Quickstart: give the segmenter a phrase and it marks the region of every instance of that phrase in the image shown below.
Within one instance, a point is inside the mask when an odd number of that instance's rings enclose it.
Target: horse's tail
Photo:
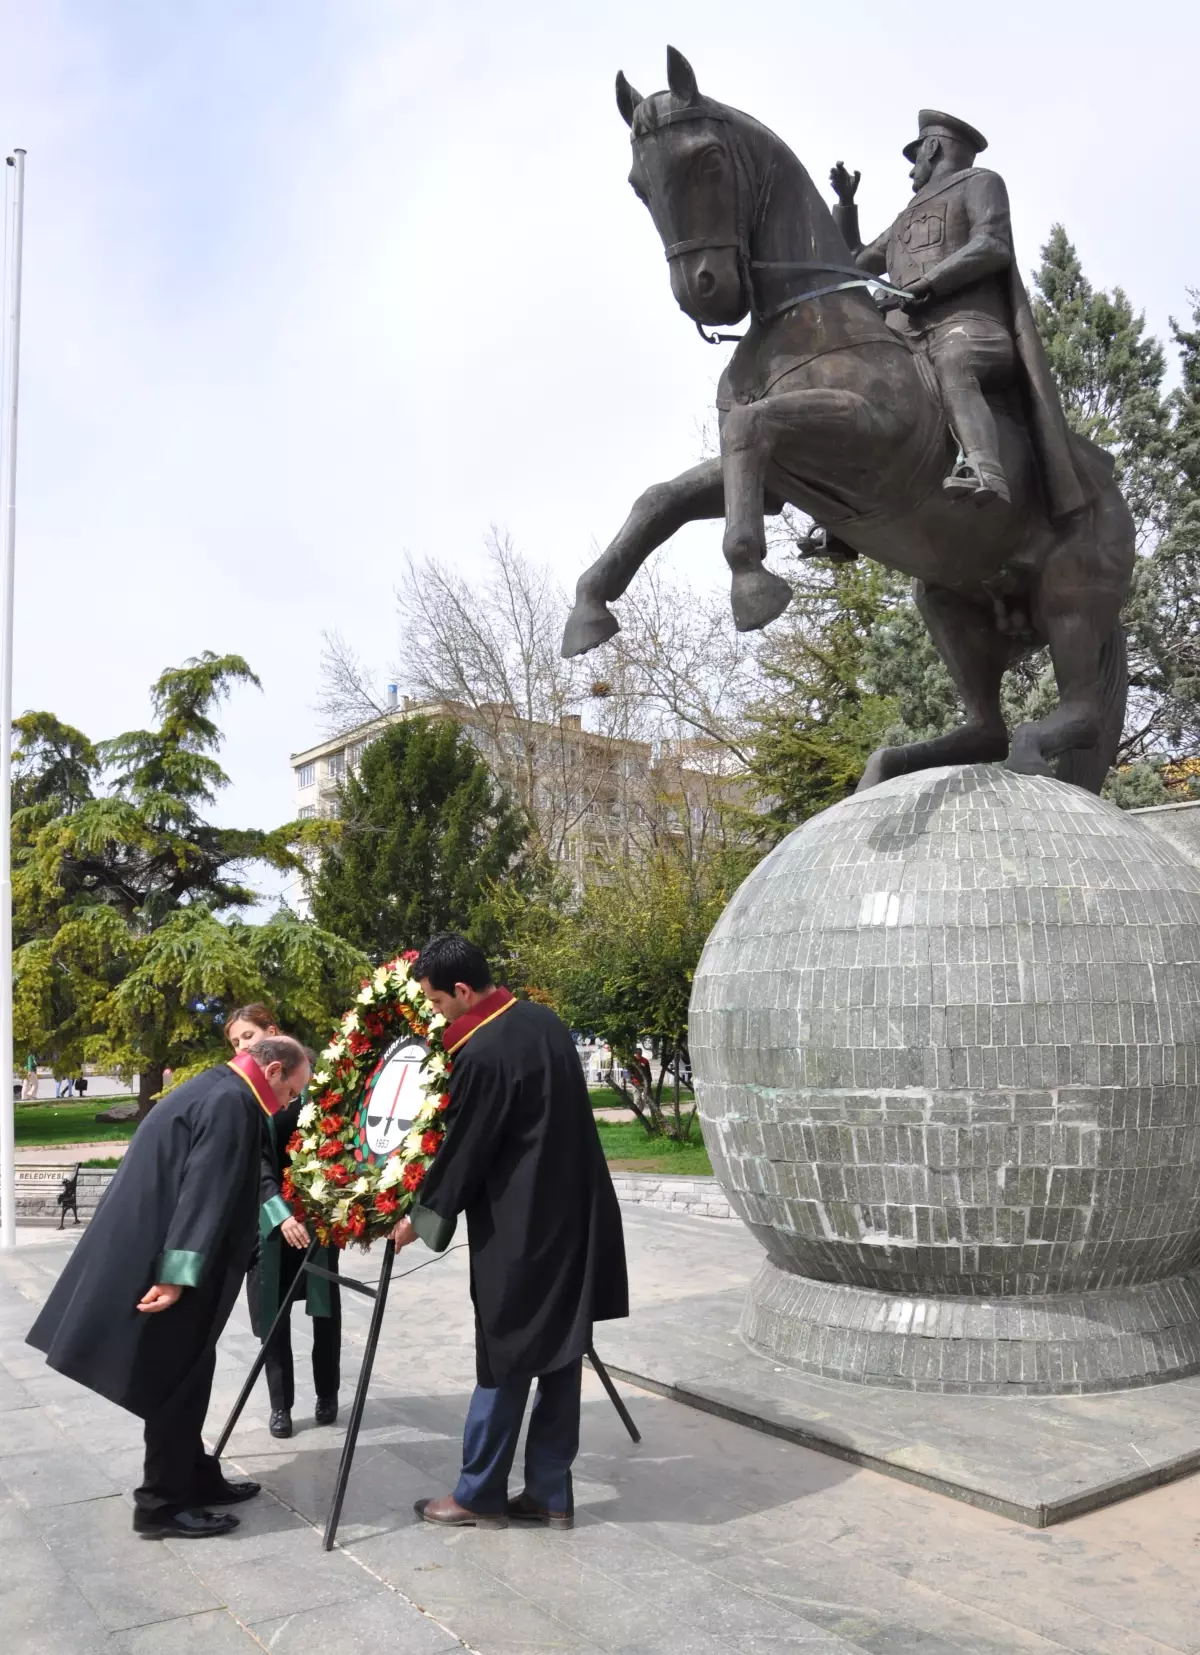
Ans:
[[[1101,647],[1100,664],[1100,715],[1101,734],[1093,747],[1069,749],[1060,756],[1056,772],[1059,779],[1098,794],[1115,759],[1124,723],[1128,683],[1125,629],[1118,620]]]

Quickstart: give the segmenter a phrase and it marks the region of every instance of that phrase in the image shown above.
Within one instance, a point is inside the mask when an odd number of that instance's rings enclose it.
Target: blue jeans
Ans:
[[[508,1483],[532,1378],[512,1378],[493,1388],[477,1386],[471,1401],[464,1431],[463,1466],[453,1498],[469,1510],[488,1515],[504,1513],[508,1497]],[[571,1468],[579,1446],[582,1359],[577,1359],[565,1367],[539,1377],[526,1440],[525,1467],[525,1492],[539,1505],[555,1512],[573,1511]]]

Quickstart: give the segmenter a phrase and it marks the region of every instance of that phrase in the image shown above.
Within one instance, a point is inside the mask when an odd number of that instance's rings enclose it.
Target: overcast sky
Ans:
[[[242,651],[263,678],[264,694],[240,689],[226,710],[227,822],[268,827],[291,816],[289,754],[319,737],[314,702],[321,628],[337,626],[370,658],[388,660],[400,622],[392,592],[402,551],[435,552],[474,567],[491,521],[571,583],[646,484],[694,462],[723,354],[704,345],[671,300],[660,243],[626,183],[629,137],[612,100],[617,67],[646,94],[663,86],[668,40],[689,55],[704,91],[756,115],[784,137],[821,183],[837,158],[862,169],[862,230],[878,234],[908,199],[906,143],[921,104],[949,109],[982,128],[1012,197],[1019,258],[1028,271],[1053,220],[1064,221],[1096,285],[1122,284],[1160,333],[1200,279],[1195,13],[1183,4],[1013,0],[1007,7],[608,0],[604,3],[362,0],[0,0],[0,143],[28,149],[18,542],[15,708],[48,707],[98,738],[146,720],[146,687],[161,669],[205,648]],[[718,533],[699,527],[680,536],[671,557],[707,583],[721,577]]]

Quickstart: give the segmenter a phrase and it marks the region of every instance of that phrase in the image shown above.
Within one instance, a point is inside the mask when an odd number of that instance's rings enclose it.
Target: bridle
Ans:
[[[656,114],[652,125],[646,121],[643,132],[633,137],[646,137],[666,126],[692,120],[707,120],[728,129],[729,141],[722,140],[727,160],[732,163],[736,233],[733,237],[695,238],[672,243],[664,249],[668,264],[692,252],[729,248],[735,249],[743,284],[749,295],[752,319],[761,326],[804,303],[856,288],[876,288],[899,297],[907,297],[904,291],[864,271],[859,267],[821,261],[757,261],[750,256],[750,237],[745,218],[741,178],[753,176],[745,150],[735,124],[718,107],[702,104]],[[843,276],[850,279],[811,288],[787,298],[766,310],[759,305],[754,278],[755,270],[781,270]],[[701,337],[709,344],[740,342],[746,335],[707,331],[698,319],[694,322]]]

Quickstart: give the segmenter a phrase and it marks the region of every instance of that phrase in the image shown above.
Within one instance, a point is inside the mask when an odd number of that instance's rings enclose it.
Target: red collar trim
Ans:
[[[263,1111],[270,1117],[278,1113],[282,1106],[275,1097],[260,1066],[248,1053],[242,1052],[229,1061],[228,1066],[244,1080],[251,1090]]]
[[[450,1023],[443,1032],[443,1048],[448,1055],[455,1053],[477,1030],[501,1015],[517,1002],[508,988],[500,987],[494,989],[476,1004],[473,1008]]]

